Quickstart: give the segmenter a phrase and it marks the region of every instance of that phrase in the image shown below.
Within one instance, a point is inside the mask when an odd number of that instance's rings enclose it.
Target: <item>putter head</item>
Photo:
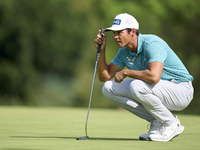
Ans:
[[[85,140],[89,139],[89,136],[81,136],[83,137],[79,137],[75,140]]]

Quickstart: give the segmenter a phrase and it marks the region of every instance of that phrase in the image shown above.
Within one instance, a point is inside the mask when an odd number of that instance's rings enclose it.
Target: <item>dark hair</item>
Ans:
[[[129,33],[130,33],[132,29],[130,28],[126,28],[126,29],[129,35]],[[139,33],[139,29],[136,29],[136,35],[139,35],[140,31]]]

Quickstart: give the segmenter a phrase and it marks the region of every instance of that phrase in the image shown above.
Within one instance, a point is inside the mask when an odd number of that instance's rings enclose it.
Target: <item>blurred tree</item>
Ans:
[[[40,85],[49,74],[56,74],[61,77],[71,80],[75,73],[74,69],[80,57],[80,50],[85,40],[85,30],[83,30],[87,23],[84,20],[85,15],[83,12],[82,14],[75,12],[68,1],[40,0],[29,1],[23,0],[14,1],[12,0],[5,1],[0,1],[0,31],[1,35],[0,40],[0,93],[1,99],[7,99],[4,103],[8,103],[13,97],[19,97],[22,104],[28,104],[31,98],[31,92],[32,96],[39,89]]]

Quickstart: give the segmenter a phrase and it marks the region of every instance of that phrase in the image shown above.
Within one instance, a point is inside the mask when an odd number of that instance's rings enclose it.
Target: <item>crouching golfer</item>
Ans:
[[[115,16],[112,27],[105,29],[113,32],[115,41],[120,49],[114,59],[107,65],[105,53],[106,49],[106,37],[105,33],[102,38],[98,33],[95,43],[96,48],[98,44],[102,44],[101,48],[100,57],[98,64],[98,72],[100,81],[105,82],[102,90],[105,97],[139,117],[148,121],[151,125],[147,134],[141,134],[139,137],[140,140],[165,141],[169,141],[183,132],[184,128],[180,123],[179,119],[169,111],[180,111],[187,107],[193,98],[193,94],[194,90],[192,84],[193,77],[189,73],[181,61],[165,41],[155,35],[145,34],[139,34],[139,25],[136,19],[132,16],[126,13]],[[127,67],[127,70],[122,68]],[[113,78],[114,76],[114,80],[109,80]],[[125,79],[126,77],[130,78]]]

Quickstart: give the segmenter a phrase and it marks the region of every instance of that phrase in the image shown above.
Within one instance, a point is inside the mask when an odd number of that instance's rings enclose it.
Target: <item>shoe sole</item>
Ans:
[[[184,128],[184,126],[181,126],[179,130],[175,136],[168,138],[170,139],[160,140],[152,140],[149,136],[149,140],[152,141],[164,141],[165,142],[170,141],[181,134],[183,132]]]
[[[183,132],[184,128],[184,126],[182,126],[177,135],[176,135],[169,140],[170,141],[181,134]]]

